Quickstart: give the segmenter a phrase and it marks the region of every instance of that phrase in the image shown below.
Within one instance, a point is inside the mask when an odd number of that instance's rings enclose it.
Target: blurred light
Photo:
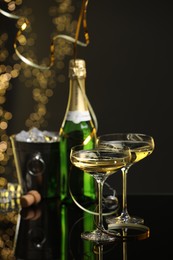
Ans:
[[[28,23],[24,22],[21,27],[22,30],[25,30],[27,26],[27,24]]]
[[[8,124],[6,123],[8,122],[3,121],[1,122],[0,123],[0,129],[4,130],[7,129]]]
[[[72,55],[73,51],[73,45],[67,41],[61,40],[57,40],[55,43],[55,57],[56,57],[54,66],[49,70],[42,71],[27,65],[19,59],[15,52],[9,57],[8,42],[9,38],[11,39],[6,31],[0,34],[0,62],[5,64],[0,64],[0,115],[1,119],[0,124],[0,174],[4,174],[8,175],[8,171],[16,178],[16,170],[12,173],[7,164],[8,160],[13,156],[10,140],[9,142],[9,137],[6,133],[8,126],[8,121],[13,118],[12,111],[9,112],[4,110],[3,106],[6,101],[6,93],[9,88],[13,86],[11,80],[17,78],[27,88],[31,88],[32,98],[36,104],[31,108],[32,110],[25,122],[25,126],[29,129],[34,126],[38,128],[45,128],[49,125],[46,119],[49,112],[46,107],[54,93],[53,90],[56,86],[57,82],[63,83],[66,78],[62,71],[65,67],[64,62],[65,55]],[[17,15],[22,16],[16,23],[17,28],[23,31],[17,38],[19,44],[18,51],[23,55],[30,58],[35,62],[37,62],[37,57],[35,47],[37,36],[32,30],[31,26],[27,23],[26,18],[32,23],[35,18],[33,15],[32,9],[25,6],[23,0],[3,0],[7,5],[9,11],[13,11],[20,5],[22,6],[16,10]],[[62,1],[55,1],[48,11],[54,25],[54,31],[51,35],[56,35],[60,33],[74,36],[76,28],[76,22],[73,18],[72,14],[75,10],[71,0],[64,0]],[[42,59],[41,63],[49,64],[49,56]]]

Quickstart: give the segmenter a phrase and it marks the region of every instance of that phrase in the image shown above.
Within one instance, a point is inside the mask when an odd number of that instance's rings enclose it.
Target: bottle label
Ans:
[[[88,121],[92,119],[91,118],[89,111],[68,111],[67,118],[67,120],[71,121],[77,124],[84,121]]]

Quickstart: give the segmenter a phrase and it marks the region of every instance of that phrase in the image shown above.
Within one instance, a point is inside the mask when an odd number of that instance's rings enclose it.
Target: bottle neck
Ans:
[[[68,107],[68,111],[88,111],[88,107],[85,95],[85,78],[70,78],[70,87],[69,92]]]

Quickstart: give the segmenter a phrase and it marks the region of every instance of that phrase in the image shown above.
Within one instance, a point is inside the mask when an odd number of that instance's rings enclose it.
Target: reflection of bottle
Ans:
[[[69,243],[70,255],[69,259],[79,259],[86,260],[90,259],[91,260],[96,260],[95,255],[93,252],[93,242],[92,244],[90,240],[81,239],[81,233],[84,231],[93,230],[95,225],[94,218],[94,216],[84,211],[82,211],[78,208],[72,210],[72,208],[68,207],[68,217],[69,223],[68,221],[69,227]],[[90,208],[90,209],[94,210],[93,209],[96,205],[93,203]]]
[[[86,198],[95,199],[95,183],[93,177],[88,174],[84,174],[83,172],[72,165],[69,158],[70,152],[71,147],[79,144],[83,144],[85,148],[93,148],[95,144],[96,140],[96,129],[93,122],[88,106],[88,101],[86,97],[85,90],[85,82],[86,74],[85,61],[80,59],[71,60],[69,64],[69,70],[70,86],[68,102],[65,116],[59,133],[60,137],[60,186],[59,184],[60,189],[59,192],[61,200],[67,199],[68,200],[71,198],[69,192],[69,187],[72,197],[78,200],[82,201]]]

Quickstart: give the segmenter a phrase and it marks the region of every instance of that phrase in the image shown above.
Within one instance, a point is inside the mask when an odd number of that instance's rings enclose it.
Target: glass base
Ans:
[[[99,243],[109,243],[115,241],[115,237],[114,237],[110,235],[105,233],[98,229],[95,230],[90,232],[88,231],[84,232],[81,234],[81,238]]]
[[[141,218],[136,216],[132,216],[126,215],[128,216],[122,215],[118,216],[120,217],[108,217],[106,218],[106,222],[109,224],[120,224],[124,223],[129,224],[127,223],[134,224],[144,224],[144,219]]]

